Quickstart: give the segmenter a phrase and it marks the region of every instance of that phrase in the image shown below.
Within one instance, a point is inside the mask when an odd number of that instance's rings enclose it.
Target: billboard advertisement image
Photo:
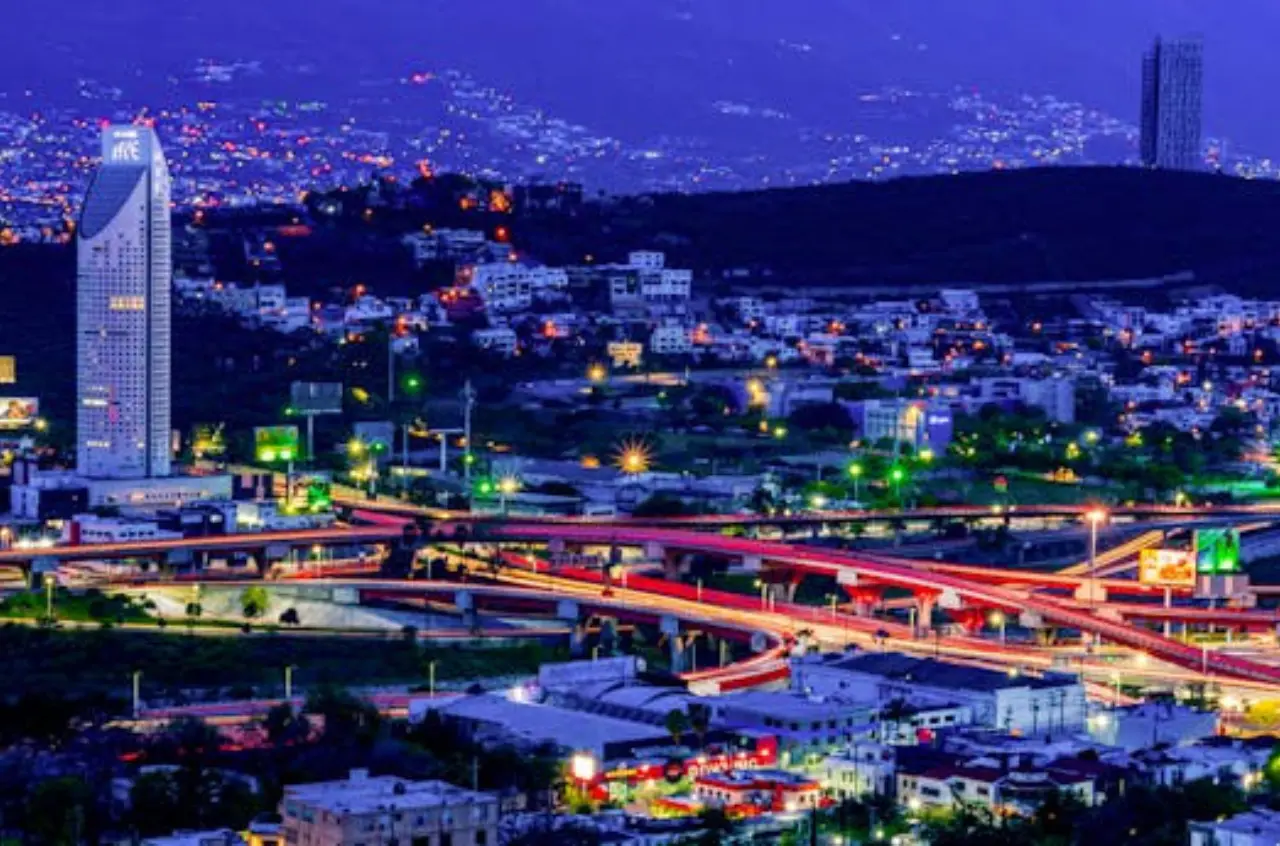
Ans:
[[[0,430],[24,429],[34,426],[39,414],[39,404],[37,399],[27,398],[0,397]]]
[[[301,459],[299,432],[297,426],[276,426],[272,427],[260,427],[254,429],[255,456],[257,461],[263,463],[289,462]]]
[[[1196,575],[1192,553],[1187,550],[1165,549],[1142,549],[1139,556],[1139,581],[1144,584],[1180,586],[1194,586]]]
[[[1227,575],[1242,572],[1240,554],[1240,539],[1239,530],[1232,528],[1196,530],[1194,543],[1197,573],[1204,575]]]

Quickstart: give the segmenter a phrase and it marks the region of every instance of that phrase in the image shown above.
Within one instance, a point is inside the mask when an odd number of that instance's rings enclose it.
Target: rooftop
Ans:
[[[884,652],[842,656],[823,665],[829,668],[880,676],[890,680],[913,682],[927,686],[946,689],[987,692],[1017,688],[1043,689],[1078,685],[1074,677],[1058,674],[1047,674],[1043,676],[1033,676],[1022,674],[1011,676],[1006,673],[948,663],[926,658],[917,658],[901,653]]]
[[[392,776],[369,776],[367,771],[356,770],[345,780],[288,786],[285,793],[286,807],[291,803],[298,803],[337,814],[364,813],[384,809],[392,805],[404,808],[442,807],[487,801],[494,798],[489,794],[467,790],[442,781],[411,781]]]
[[[506,732],[533,743],[551,743],[564,748],[603,748],[604,744],[633,741],[647,741],[669,735],[664,729],[642,723],[547,705],[514,702],[501,695],[488,693],[461,697],[441,706],[438,710],[443,716],[497,725]]]

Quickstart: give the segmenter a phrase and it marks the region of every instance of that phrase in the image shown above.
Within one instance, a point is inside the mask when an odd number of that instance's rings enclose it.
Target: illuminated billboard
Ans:
[[[295,382],[291,386],[291,409],[293,413],[303,415],[319,415],[340,414],[343,409],[343,385],[339,383]]]
[[[255,459],[261,463],[291,462],[301,458],[299,431],[296,426],[275,426],[273,427],[259,427],[254,429]]]
[[[1232,528],[1196,530],[1194,538],[1196,572],[1203,575],[1227,575],[1241,572],[1240,545],[1239,530]]]
[[[0,430],[10,430],[30,428],[34,426],[39,415],[39,404],[36,398],[22,398],[0,397]]]
[[[1165,549],[1142,549],[1139,555],[1139,581],[1143,584],[1189,586],[1194,585],[1196,575],[1191,552],[1187,550]]]

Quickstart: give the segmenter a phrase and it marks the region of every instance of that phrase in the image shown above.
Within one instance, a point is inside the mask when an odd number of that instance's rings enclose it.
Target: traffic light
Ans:
[[[406,373],[401,378],[401,386],[403,391],[407,394],[413,395],[419,393],[423,387],[424,381],[421,375],[417,373]]]

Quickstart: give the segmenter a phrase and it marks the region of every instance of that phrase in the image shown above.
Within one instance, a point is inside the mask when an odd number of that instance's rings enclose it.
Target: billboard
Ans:
[[[304,415],[316,415],[341,414],[343,407],[343,385],[339,383],[295,382],[291,385],[291,401],[290,406],[293,413]]]
[[[1142,549],[1139,555],[1139,580],[1142,584],[1192,586],[1195,582],[1195,571],[1192,553],[1187,550],[1165,549]]]
[[[1204,575],[1228,575],[1242,572],[1240,553],[1240,537],[1238,529],[1230,528],[1196,530],[1194,539],[1196,573]]]
[[[25,429],[34,426],[39,414],[39,404],[36,398],[28,398],[0,397],[0,430],[6,430]]]
[[[355,422],[353,429],[354,439],[369,450],[378,453],[385,453],[391,450],[394,440],[394,424],[388,421]]]
[[[287,462],[298,460],[301,456],[299,432],[297,426],[274,426],[254,428],[255,457],[258,462],[264,463]]]

